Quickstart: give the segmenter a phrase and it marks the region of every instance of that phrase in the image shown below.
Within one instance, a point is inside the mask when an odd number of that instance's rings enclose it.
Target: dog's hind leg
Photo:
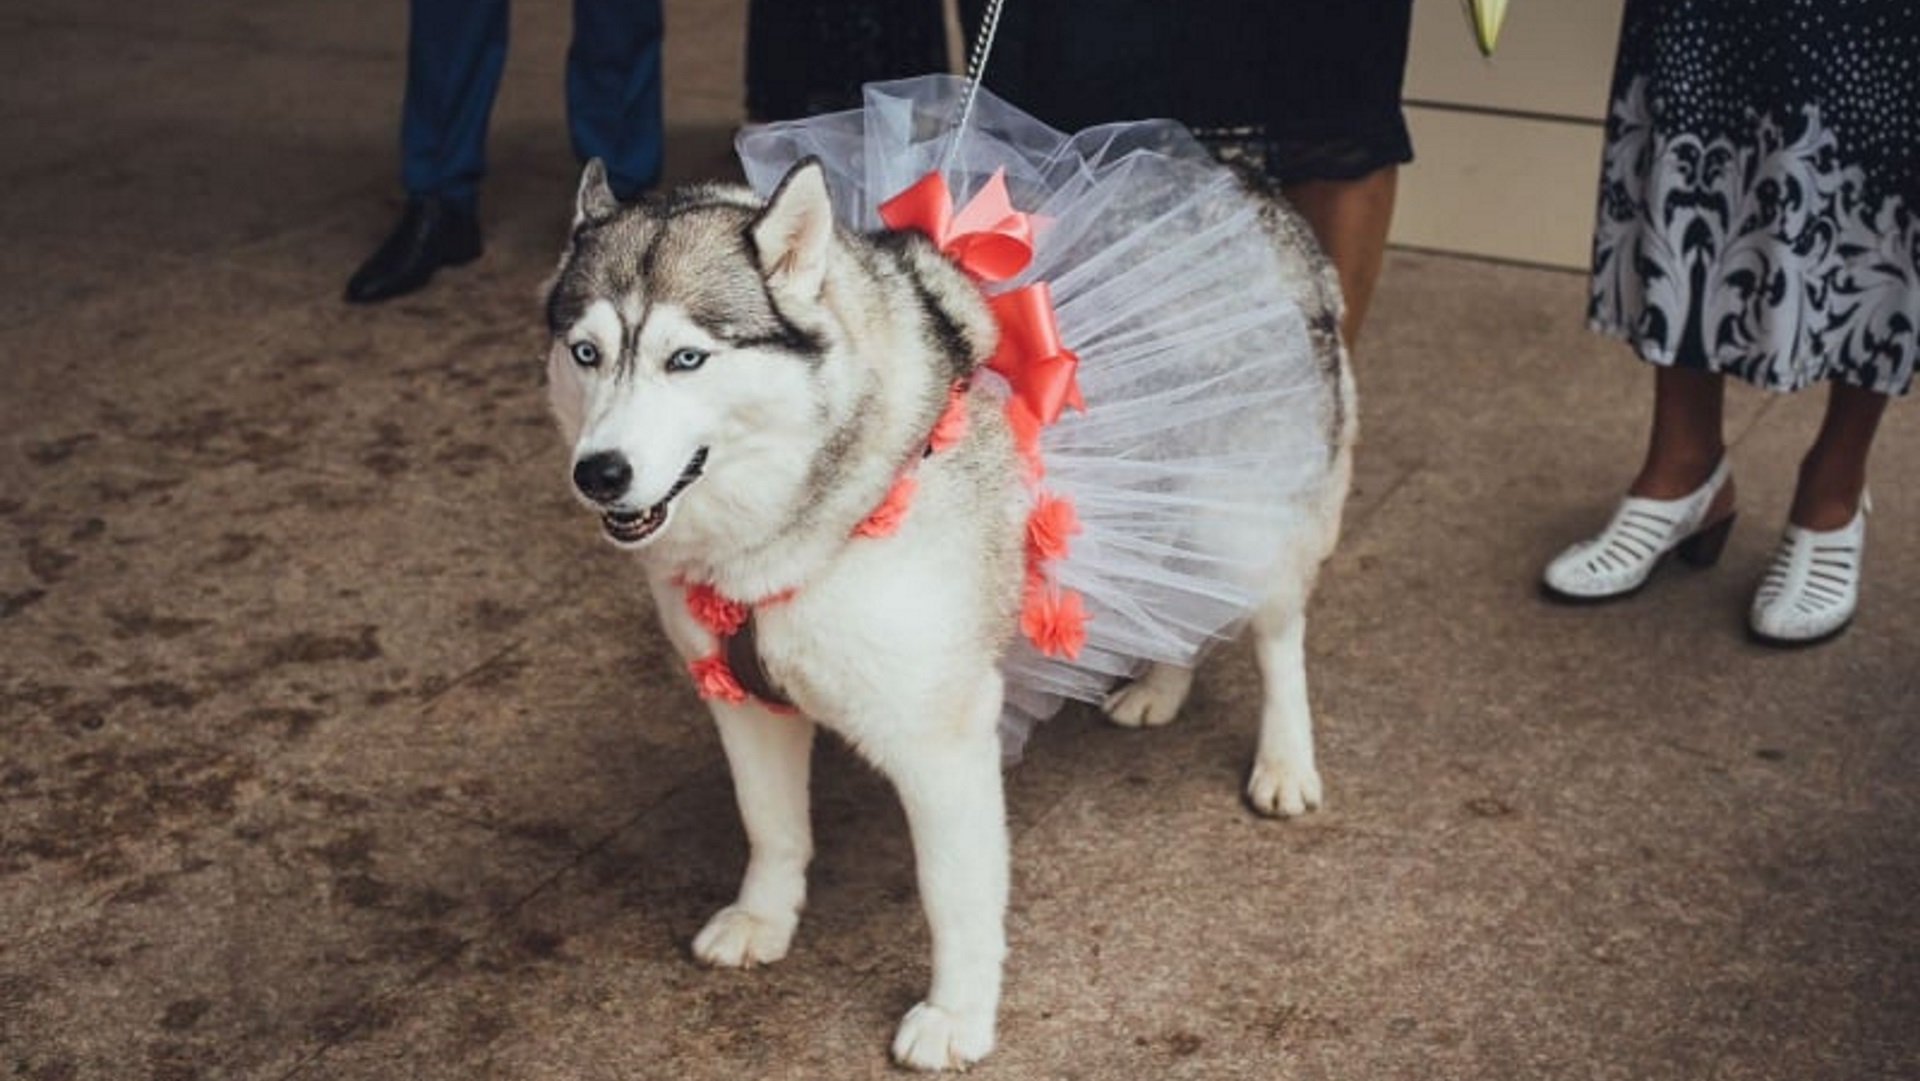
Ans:
[[[806,896],[805,874],[812,855],[808,789],[814,723],[801,717],[776,715],[758,708],[714,702],[713,711],[728,760],[749,847],[748,865],[736,901],[713,916],[694,940],[693,951],[698,960],[717,966],[741,967],[781,960],[788,952]]]
[[[875,760],[896,785],[907,815],[914,845],[919,889],[930,927],[933,948],[932,985],[927,997],[902,1019],[892,1046],[893,1057],[902,1065],[925,1070],[959,1069],[984,1057],[993,1047],[1005,949],[1005,914],[1008,898],[1009,848],[996,726],[1001,697],[997,672],[982,681],[988,690],[967,707],[968,716],[930,726],[915,725],[890,747],[875,747]]]
[[[1246,788],[1246,796],[1253,809],[1266,816],[1291,817],[1322,805],[1322,783],[1315,764],[1312,724],[1305,672],[1305,607],[1312,583],[1311,572],[1281,584],[1256,610],[1252,622],[1252,636],[1263,685],[1263,702],[1256,755]]]
[[[1193,671],[1189,668],[1165,662],[1153,662],[1142,673],[1113,690],[1103,702],[1103,711],[1114,723],[1126,727],[1152,727],[1166,724],[1175,719],[1184,703],[1192,685]]]

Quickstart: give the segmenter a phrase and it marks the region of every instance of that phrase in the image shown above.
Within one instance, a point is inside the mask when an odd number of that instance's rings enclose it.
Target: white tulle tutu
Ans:
[[[1050,284],[1061,338],[1079,357],[1078,382],[1087,408],[1066,411],[1040,435],[1046,489],[1071,499],[1081,526],[1066,557],[1052,568],[1059,585],[1080,593],[1089,615],[1077,657],[1046,655],[1021,638],[1003,663],[1009,689],[1001,733],[1010,758],[1017,755],[1034,722],[1055,712],[1065,698],[1096,702],[1148,660],[1192,664],[1209,644],[1234,634],[1266,587],[1280,554],[1275,539],[1329,467],[1323,382],[1301,310],[1286,299],[1285,272],[1259,220],[1259,204],[1180,125],[1167,121],[1115,124],[1065,136],[982,91],[962,127],[965,80],[934,76],[869,85],[862,109],[748,129],[736,141],[749,183],[766,196],[797,161],[812,155],[823,163],[838,219],[858,231],[880,229],[879,205],[936,169],[961,202],[1003,170],[1013,206],[1032,215],[1037,227],[1032,261],[1016,278],[982,287],[989,295],[1039,280]]]

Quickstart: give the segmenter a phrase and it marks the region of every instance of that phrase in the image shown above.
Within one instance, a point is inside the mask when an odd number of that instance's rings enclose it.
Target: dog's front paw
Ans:
[[[1318,772],[1310,767],[1303,769],[1285,762],[1256,761],[1246,787],[1246,796],[1254,811],[1269,817],[1293,817],[1318,808],[1322,805],[1322,784]]]
[[[797,924],[796,915],[781,919],[753,913],[734,904],[715,914],[693,941],[693,952],[697,959],[709,965],[724,967],[747,967],[779,961],[787,955]]]
[[[1104,712],[1116,724],[1127,727],[1154,727],[1167,724],[1177,716],[1191,688],[1192,670],[1171,665],[1155,663],[1139,676],[1110,693],[1103,703]]]
[[[902,1066],[929,1071],[963,1069],[985,1057],[994,1047],[994,1017],[991,1009],[980,1011],[976,1014],[959,1014],[923,1001],[909,1011],[900,1023],[892,1048],[893,1059]]]

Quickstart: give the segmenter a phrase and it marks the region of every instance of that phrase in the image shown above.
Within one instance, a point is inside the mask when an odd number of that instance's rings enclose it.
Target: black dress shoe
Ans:
[[[351,277],[345,291],[345,300],[354,303],[374,303],[411,292],[425,284],[438,268],[469,263],[481,254],[483,245],[476,216],[442,199],[427,197],[410,198],[401,221],[369,259]]]

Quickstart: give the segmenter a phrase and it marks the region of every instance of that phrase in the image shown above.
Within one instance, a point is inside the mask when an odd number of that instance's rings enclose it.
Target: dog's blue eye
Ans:
[[[597,348],[592,342],[583,340],[575,343],[570,348],[571,354],[576,363],[584,367],[596,367],[600,361],[600,354]]]
[[[669,372],[686,372],[695,370],[703,365],[709,354],[695,348],[682,348],[671,354],[667,361],[666,367]]]

